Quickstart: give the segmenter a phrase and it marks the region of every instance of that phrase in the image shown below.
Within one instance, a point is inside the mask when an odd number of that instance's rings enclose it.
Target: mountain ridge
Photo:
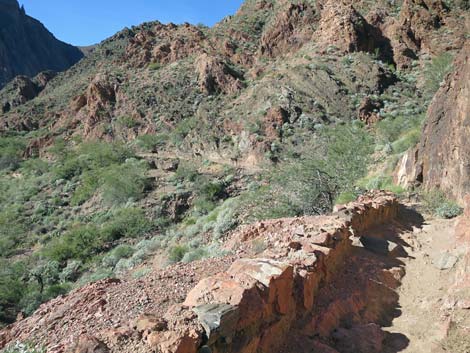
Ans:
[[[49,70],[58,71],[62,71],[70,67],[83,57],[82,52],[77,48],[58,40],[46,29],[42,23],[27,15],[23,7],[20,8],[18,1],[14,0],[2,0],[0,3],[0,65],[2,68],[0,75],[0,88],[2,87],[17,75],[25,75],[31,77],[36,76],[39,72]]]

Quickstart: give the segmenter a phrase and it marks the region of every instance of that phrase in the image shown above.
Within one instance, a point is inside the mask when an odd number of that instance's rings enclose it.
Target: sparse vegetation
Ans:
[[[453,56],[449,53],[445,52],[433,58],[430,63],[429,62],[425,69],[426,81],[426,85],[425,90],[429,98],[431,98],[439,88],[447,74],[452,71]]]
[[[462,214],[463,210],[460,206],[453,201],[449,200],[443,192],[439,190],[433,190],[421,193],[422,205],[424,211],[439,217],[442,218],[449,219],[454,218]]]

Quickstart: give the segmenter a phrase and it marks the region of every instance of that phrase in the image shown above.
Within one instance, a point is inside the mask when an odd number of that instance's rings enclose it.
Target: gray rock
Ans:
[[[433,261],[433,264],[437,269],[442,270],[452,269],[456,264],[459,258],[447,252],[445,252],[436,257]]]
[[[402,247],[395,243],[382,239],[371,237],[366,237],[364,236],[359,239],[364,248],[370,251],[380,255],[388,255],[396,252]]]
[[[226,304],[207,304],[194,308],[193,310],[197,315],[200,322],[206,332],[208,340],[207,345],[209,346],[222,337],[228,342],[232,340],[239,318],[239,311],[237,307]]]

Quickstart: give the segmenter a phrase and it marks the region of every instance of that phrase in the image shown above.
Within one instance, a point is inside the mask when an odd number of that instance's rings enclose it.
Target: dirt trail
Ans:
[[[416,228],[412,231],[400,235],[403,241],[410,246],[406,247],[408,257],[402,259],[406,273],[402,280],[402,284],[397,290],[399,297],[399,309],[402,313],[394,319],[391,326],[383,329],[389,333],[386,343],[387,348],[384,353],[400,352],[411,353],[436,353],[447,352],[442,348],[441,343],[445,338],[449,324],[442,310],[447,290],[451,285],[455,275],[455,267],[448,269],[440,269],[448,259],[448,266],[452,265],[453,259],[454,229],[455,221],[447,220],[427,219],[422,228]],[[452,255],[447,256],[446,252]]]

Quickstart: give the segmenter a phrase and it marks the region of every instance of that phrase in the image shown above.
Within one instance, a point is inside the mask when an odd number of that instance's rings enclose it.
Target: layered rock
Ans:
[[[468,142],[470,118],[470,46],[468,43],[454,62],[454,73],[449,75],[435,96],[428,110],[426,122],[420,143],[417,148],[407,153],[402,160],[396,173],[396,180],[405,186],[416,184],[421,184],[427,189],[439,189],[445,192],[451,198],[462,201],[465,195],[470,192],[470,146]]]
[[[247,247],[253,240],[262,239],[267,243],[268,250],[260,257],[239,259],[225,272],[203,279],[190,291],[183,304],[172,308],[178,315],[164,315],[168,328],[158,331],[157,335],[166,340],[152,340],[149,344],[151,349],[165,353],[182,352],[186,353],[209,352],[277,352],[292,336],[292,330],[302,327],[312,336],[335,339],[339,347],[348,347],[348,352],[381,352],[384,335],[379,326],[370,322],[383,316],[379,301],[387,302],[389,287],[383,287],[368,280],[372,292],[382,299],[376,300],[358,292],[348,293],[349,298],[338,297],[326,306],[322,305],[322,294],[329,285],[334,285],[337,274],[351,249],[350,238],[354,232],[358,235],[380,223],[393,221],[398,215],[398,203],[391,195],[383,194],[370,199],[364,198],[357,203],[344,207],[337,213],[331,216],[278,220],[251,226],[237,233],[233,239],[237,244],[238,251],[249,251]],[[341,326],[341,322],[352,315],[356,324],[350,329],[344,328],[337,330]],[[181,326],[181,312],[194,313],[194,318]],[[166,339],[171,337],[171,342],[181,342],[169,350]],[[201,345],[196,345],[196,337],[202,337]],[[196,322],[200,324],[199,333],[192,331],[197,328]],[[322,342],[318,341],[313,344],[321,347]],[[325,345],[325,351],[334,350]]]
[[[314,8],[306,2],[302,2],[295,4],[288,2],[281,11],[279,11],[268,27],[264,31],[261,40],[260,50],[262,55],[274,57],[280,54],[284,54],[299,48],[305,43],[311,39],[313,32],[314,25],[318,20]]]
[[[26,15],[24,9],[19,7],[17,0],[0,0],[0,64],[1,68],[0,75],[0,88],[16,76],[21,75],[32,77],[44,70],[62,71],[68,68],[80,60],[83,56],[82,52],[77,48],[57,40],[40,22]]]

